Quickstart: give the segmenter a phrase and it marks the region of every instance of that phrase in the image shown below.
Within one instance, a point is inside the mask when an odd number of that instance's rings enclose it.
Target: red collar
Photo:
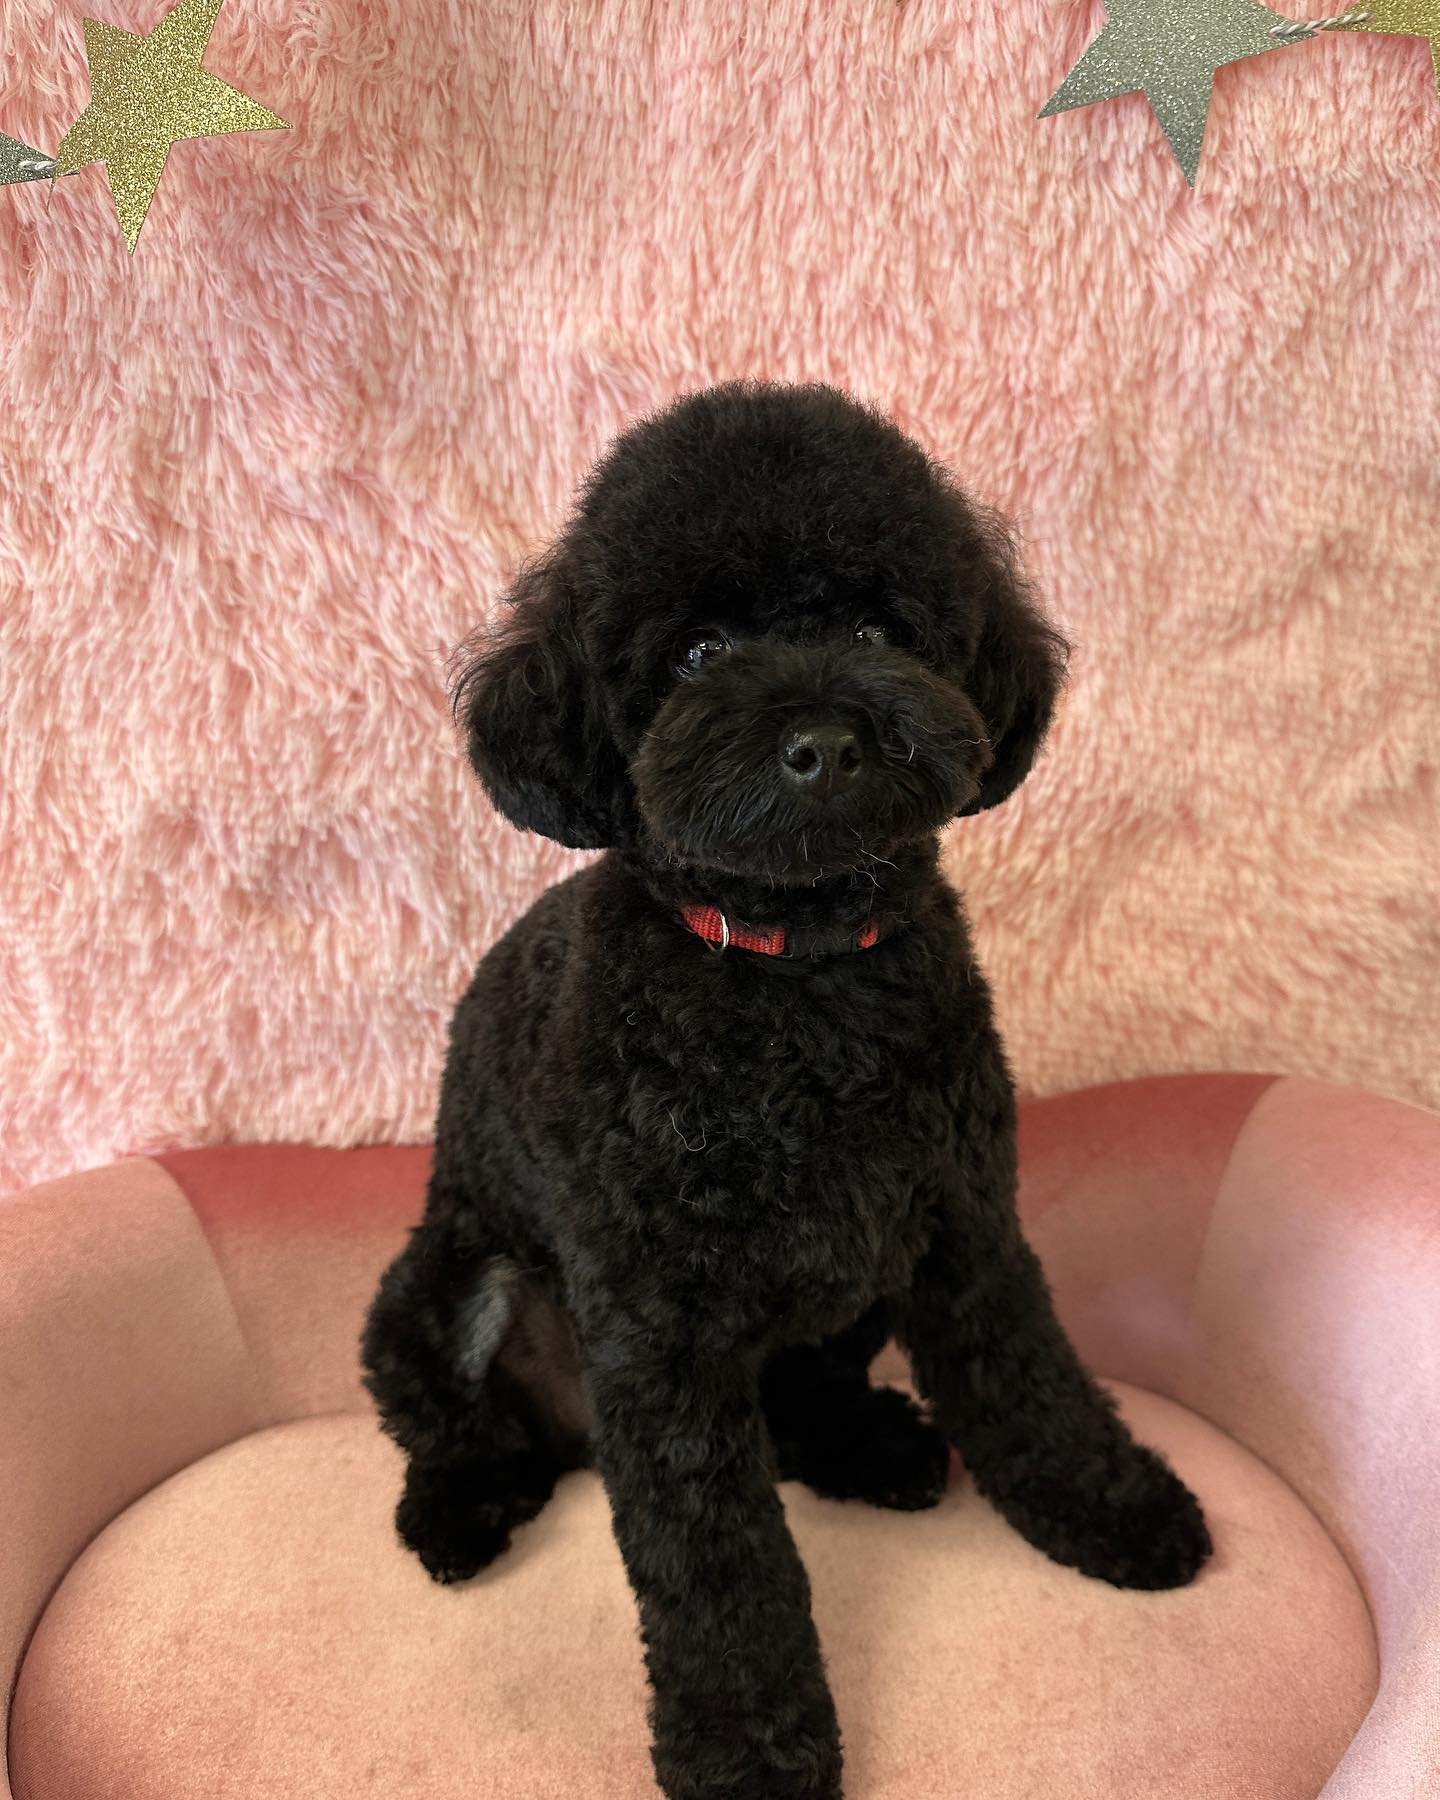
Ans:
[[[771,956],[811,956],[870,948],[889,933],[889,927],[872,918],[856,932],[787,931],[784,927],[764,928],[731,921],[714,906],[683,907],[680,914],[689,929],[705,941],[721,948],[735,947]]]

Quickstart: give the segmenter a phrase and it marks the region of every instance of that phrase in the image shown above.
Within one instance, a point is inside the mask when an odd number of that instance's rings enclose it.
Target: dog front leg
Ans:
[[[583,1334],[595,1419],[594,1454],[612,1506],[615,1533],[637,1599],[652,1691],[653,1762],[661,1787],[671,1800],[839,1800],[841,1758],[835,1712],[810,1611],[809,1581],[787,1527],[770,1468],[756,1372],[742,1357],[660,1332],[651,1322]]]
[[[1191,1581],[1212,1550],[1209,1535],[1197,1500],[1156,1453],[1134,1441],[1107,1393],[1090,1377],[1057,1320],[1038,1258],[1023,1238],[1009,1196],[972,1194],[964,1207],[945,1205],[899,1321],[899,1335],[911,1354],[918,1386],[931,1402],[937,1424],[958,1449],[978,1488],[1026,1539],[1053,1559],[1121,1587],[1161,1589]]]

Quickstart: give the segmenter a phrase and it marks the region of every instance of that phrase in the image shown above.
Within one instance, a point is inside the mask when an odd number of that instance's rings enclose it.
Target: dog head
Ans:
[[[1040,616],[1016,567],[1006,532],[962,495],[939,466],[883,416],[831,388],[734,383],[690,396],[622,434],[590,474],[562,538],[518,576],[500,632],[468,645],[452,696],[473,763],[493,801],[513,822],[576,848],[630,846],[688,864],[798,883],[842,871],[1004,800],[1027,775],[1049,723],[1067,646]]]

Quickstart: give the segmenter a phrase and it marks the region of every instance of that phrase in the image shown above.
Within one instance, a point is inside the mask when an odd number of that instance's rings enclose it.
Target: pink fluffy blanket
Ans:
[[[830,379],[886,406],[978,492],[1018,516],[1051,608],[1077,644],[1073,685],[1046,760],[1016,802],[954,832],[949,861],[967,893],[1022,1084],[1041,1091],[1138,1071],[1264,1066],[1437,1100],[1437,577],[1440,547],[1440,109],[1426,45],[1414,39],[1333,36],[1220,73],[1199,193],[1191,196],[1141,96],[1037,122],[1034,115],[1104,19],[1099,6],[928,0],[694,0],[691,4],[227,0],[206,65],[292,122],[291,132],[178,145],[132,262],[117,231],[102,171],[0,192],[0,1178],[7,1188],[131,1150],[229,1139],[402,1140],[428,1133],[448,1011],[478,953],[567,860],[491,817],[449,735],[443,660],[556,523],[589,457],[626,420],[683,389],[740,373]],[[163,0],[11,0],[0,39],[0,128],[52,151],[87,99],[81,12],[148,32]]]

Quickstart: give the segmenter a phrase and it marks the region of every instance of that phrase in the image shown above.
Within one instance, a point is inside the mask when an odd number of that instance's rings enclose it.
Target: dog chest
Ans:
[[[596,1184],[613,1214],[635,1233],[632,1248],[682,1277],[699,1274],[751,1299],[767,1316],[848,1314],[859,1301],[903,1286],[923,1245],[925,1206],[953,1139],[950,1068],[935,1010],[916,994],[897,1002],[894,981],[861,986],[853,975],[777,981],[771,972],[706,964],[711,979],[684,996],[641,991],[597,1039],[596,1075],[611,1125],[594,1139]],[[592,1085],[584,1103],[589,1113],[599,1097]]]

